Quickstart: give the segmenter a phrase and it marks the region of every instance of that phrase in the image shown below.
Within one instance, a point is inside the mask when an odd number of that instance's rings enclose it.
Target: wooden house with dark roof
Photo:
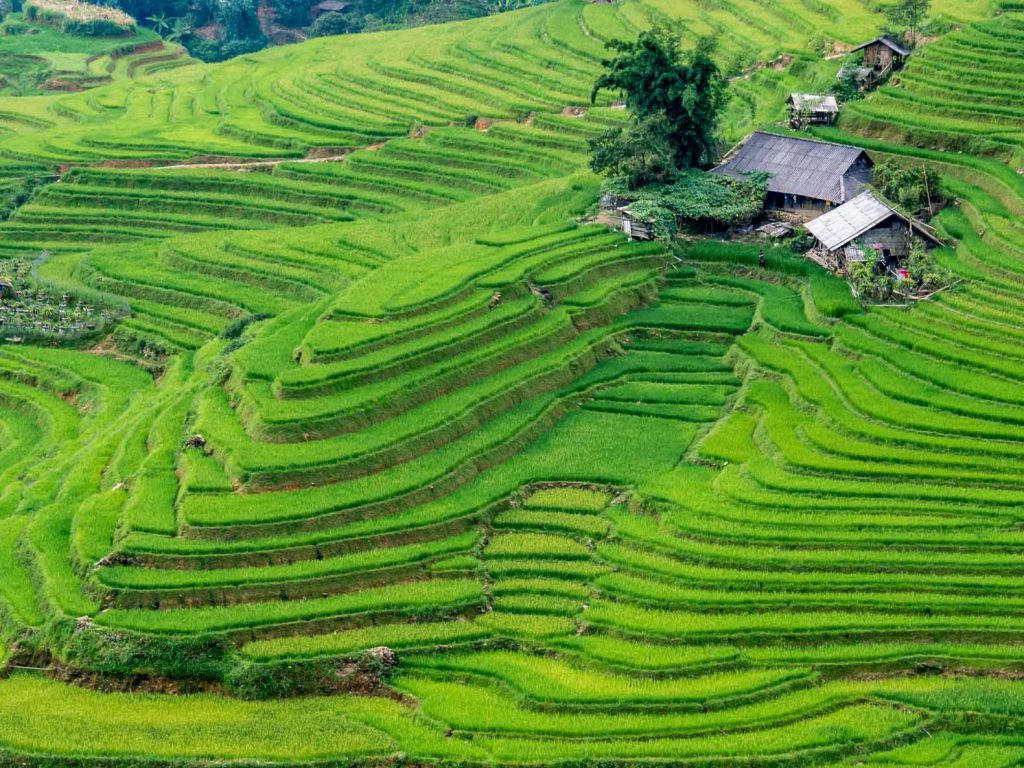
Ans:
[[[910,50],[886,36],[879,36],[852,49],[851,53],[864,51],[864,65],[880,71],[892,68],[899,68],[910,54]]]
[[[851,53],[863,52],[863,64],[855,70],[855,77],[858,84],[864,88],[871,88],[887,77],[891,71],[901,69],[911,50],[883,35],[868,41],[852,49]]]
[[[766,207],[771,208],[810,213],[816,213],[844,203],[859,194],[871,181],[874,162],[862,149],[836,143],[756,132],[711,172],[724,174],[737,178],[744,178],[755,172],[769,173]]]

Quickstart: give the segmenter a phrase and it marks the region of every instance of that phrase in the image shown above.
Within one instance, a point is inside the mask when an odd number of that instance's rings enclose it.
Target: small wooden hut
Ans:
[[[621,216],[621,227],[623,232],[628,236],[630,240],[651,240],[654,236],[654,229],[653,222],[640,218],[634,214],[628,205],[619,209]]]
[[[833,125],[839,113],[839,106],[833,94],[814,94],[792,93],[787,102],[789,109],[789,124],[792,129],[799,130],[809,125]]]
[[[871,88],[886,77],[891,71],[900,69],[910,54],[910,50],[900,44],[885,36],[879,36],[852,49],[851,53],[863,51],[863,65],[856,70],[856,78],[859,85],[863,88]]]
[[[832,270],[846,269],[851,263],[864,261],[863,248],[874,249],[880,262],[891,268],[910,253],[913,236],[920,237],[930,246],[941,245],[941,241],[927,225],[903,214],[878,198],[871,191],[865,191],[848,202],[807,223],[806,228],[815,239],[815,245],[810,254],[815,261]]]

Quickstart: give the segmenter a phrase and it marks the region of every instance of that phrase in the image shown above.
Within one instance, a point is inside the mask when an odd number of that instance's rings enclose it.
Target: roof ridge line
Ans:
[[[834,146],[861,151],[867,151],[860,147],[854,145],[818,139],[814,139],[800,136],[792,136],[788,134],[777,133],[761,130],[756,130],[741,143],[745,143],[748,139],[758,134],[786,139]]]

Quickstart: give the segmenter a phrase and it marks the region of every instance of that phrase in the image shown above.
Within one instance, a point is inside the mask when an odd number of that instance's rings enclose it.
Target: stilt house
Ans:
[[[856,70],[856,79],[861,88],[871,88],[886,77],[891,71],[900,69],[910,54],[910,50],[900,44],[885,36],[879,36],[852,49],[851,53],[863,51],[863,65]]]

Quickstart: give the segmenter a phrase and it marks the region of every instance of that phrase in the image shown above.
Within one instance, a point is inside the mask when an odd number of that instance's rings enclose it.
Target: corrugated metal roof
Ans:
[[[816,94],[794,93],[790,97],[789,103],[797,109],[803,111],[823,112],[838,113],[839,107],[834,94]]]
[[[785,194],[800,195],[811,198],[843,203],[855,190],[856,183],[843,185],[843,177],[864,153],[862,149],[833,143],[755,132],[729,160],[711,171],[739,178],[753,172],[763,171],[771,174],[768,183],[769,191]],[[868,181],[858,179],[854,182]]]
[[[850,201],[807,223],[806,228],[827,250],[832,251],[852,241],[862,234],[878,225],[894,214],[899,215],[896,211],[878,199],[869,191],[865,191]]]
[[[898,43],[883,35],[877,37],[851,49],[851,53],[861,50],[873,44],[880,43],[884,45],[900,55],[905,56],[910,56],[910,51]]]

